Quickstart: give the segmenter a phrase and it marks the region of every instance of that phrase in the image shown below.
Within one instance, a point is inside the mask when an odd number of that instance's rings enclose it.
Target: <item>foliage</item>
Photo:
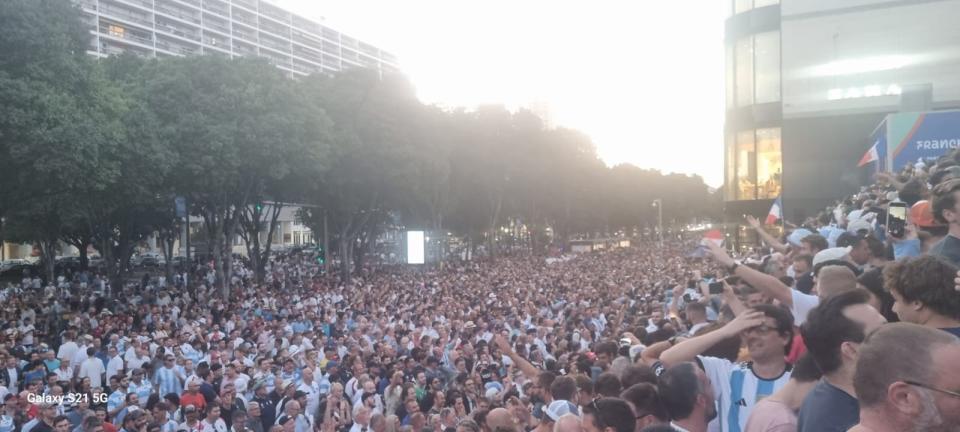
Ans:
[[[234,239],[241,237],[258,276],[262,281],[280,211],[289,204],[305,204],[301,216],[318,238],[329,228],[344,281],[361,266],[384,230],[414,228],[463,236],[474,247],[484,243],[493,257],[499,250],[497,233],[502,227],[523,225],[530,230],[528,250],[543,251],[548,231],[559,243],[578,236],[595,236],[653,226],[658,215],[650,203],[662,198],[667,221],[715,215],[720,206],[700,178],[622,165],[606,167],[588,136],[567,128],[547,129],[535,115],[498,106],[447,110],[419,103],[413,86],[402,76],[361,69],[291,80],[263,59],[224,59],[214,56],[147,60],[130,55],[97,60],[84,55],[90,39],[76,9],[63,0],[6,0],[0,4],[0,107],[0,233],[1,238],[39,244],[50,278],[59,242],[98,249],[115,281],[123,280],[133,248],[150,234],[159,235],[169,256],[183,222],[172,213],[174,196],[187,196],[191,215],[202,217],[205,233],[200,244],[212,258],[221,294],[228,297]]]

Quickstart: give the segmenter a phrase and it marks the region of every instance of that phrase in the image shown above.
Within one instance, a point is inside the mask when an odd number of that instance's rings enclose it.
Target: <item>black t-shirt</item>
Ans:
[[[798,416],[798,432],[844,432],[859,423],[859,407],[857,399],[840,389],[828,383],[825,379],[822,379],[807,396],[804,400]]]
[[[956,266],[960,266],[960,239],[952,235],[948,235],[942,240],[934,245],[930,251],[931,255],[940,256]]]

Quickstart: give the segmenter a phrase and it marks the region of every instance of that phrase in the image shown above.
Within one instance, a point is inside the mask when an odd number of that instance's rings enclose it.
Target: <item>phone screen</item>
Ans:
[[[903,237],[905,232],[907,213],[906,203],[890,203],[887,213],[887,229],[891,236],[899,238]]]

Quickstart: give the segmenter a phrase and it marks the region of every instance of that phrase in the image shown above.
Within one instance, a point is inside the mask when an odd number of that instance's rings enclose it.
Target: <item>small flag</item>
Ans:
[[[706,246],[708,242],[715,244],[717,246],[722,246],[724,239],[723,233],[719,230],[712,230],[705,232],[700,244]]]
[[[872,162],[879,160],[878,146],[879,140],[871,146],[858,163],[858,167],[862,167]]]
[[[778,220],[782,219],[782,208],[781,197],[778,196],[774,202],[771,208],[765,221],[765,224],[770,225],[775,224]]]

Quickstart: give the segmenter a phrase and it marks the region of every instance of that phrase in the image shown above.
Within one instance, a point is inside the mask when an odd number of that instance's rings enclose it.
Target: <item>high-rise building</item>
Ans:
[[[857,162],[871,144],[870,135],[888,113],[960,108],[960,28],[951,21],[960,14],[960,0],[726,0],[730,11],[725,23],[726,74],[725,185],[726,214],[729,221],[740,221],[743,214],[765,215],[775,197],[783,195],[784,215],[793,222],[801,222],[837,199],[854,193],[869,179],[869,169],[857,169]]]
[[[354,67],[370,68],[382,73],[396,71],[398,67],[396,58],[389,53],[324,25],[302,17],[262,0],[74,0],[82,9],[92,36],[89,51],[93,55],[104,56],[125,52],[150,57],[198,55],[219,55],[228,57],[263,56],[277,67],[293,76],[302,76],[317,72],[334,72]]]

